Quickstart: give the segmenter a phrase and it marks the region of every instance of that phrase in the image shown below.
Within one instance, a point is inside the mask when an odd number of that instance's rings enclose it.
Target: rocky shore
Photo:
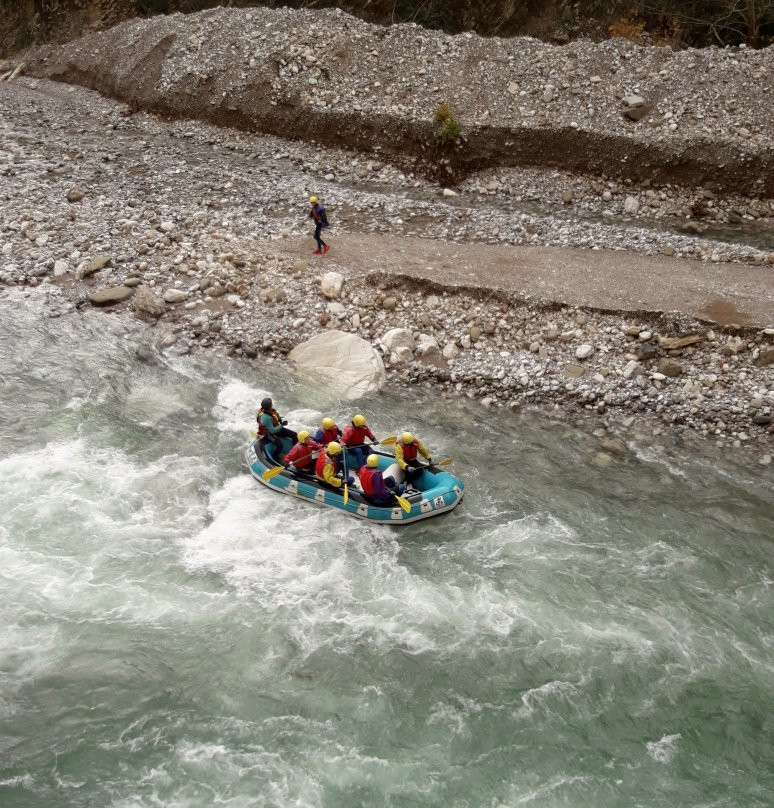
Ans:
[[[475,397],[484,409],[547,409],[568,418],[594,418],[611,441],[597,461],[615,453],[615,436],[633,429],[666,442],[688,440],[694,434],[747,451],[755,462],[771,463],[774,398],[774,324],[764,318],[774,307],[770,251],[688,232],[676,238],[687,267],[727,269],[729,290],[740,272],[757,272],[744,285],[760,300],[762,314],[749,313],[747,323],[732,317],[673,311],[671,301],[637,310],[637,292],[624,310],[568,303],[556,290],[540,295],[541,262],[535,259],[536,294],[525,295],[498,282],[507,260],[490,256],[487,243],[519,256],[514,235],[528,217],[535,224],[529,244],[596,249],[613,246],[658,253],[666,274],[679,258],[662,256],[665,230],[633,215],[609,216],[597,226],[564,215],[568,203],[547,192],[540,212],[521,208],[515,197],[551,179],[533,168],[512,178],[518,194],[488,187],[490,174],[472,175],[454,198],[433,182],[368,157],[192,123],[166,123],[81,89],[23,77],[0,85],[2,144],[0,148],[0,286],[27,287],[46,301],[49,316],[74,316],[82,306],[104,305],[107,312],[133,312],[150,323],[161,350],[179,353],[212,350],[246,358],[284,358],[293,347],[315,335],[333,330],[360,335],[381,353],[391,381],[426,386],[442,395]],[[475,253],[479,264],[467,285],[407,272],[409,264],[443,267],[456,242]],[[305,199],[311,191],[321,194],[331,210],[333,251],[321,258],[312,256]],[[576,189],[593,188],[598,178],[566,176]],[[727,259],[761,264],[746,267]]]
[[[689,50],[639,46],[622,39],[596,43],[580,40],[560,48],[529,38],[484,38],[470,33],[452,36],[411,25],[379,26],[363,22],[338,10],[218,9],[198,13],[131,20],[64,45],[38,47],[24,57],[27,73],[89,86],[140,109],[347,148],[378,150],[403,167],[451,182],[485,168],[533,165],[608,176],[617,182],[675,183],[712,192],[771,197],[774,187],[769,94],[774,68],[774,49],[741,48]],[[442,131],[435,119],[441,102],[447,103],[459,124]],[[712,196],[695,199],[695,213],[711,207]],[[647,203],[668,201],[656,193]],[[622,200],[633,213],[636,204]]]

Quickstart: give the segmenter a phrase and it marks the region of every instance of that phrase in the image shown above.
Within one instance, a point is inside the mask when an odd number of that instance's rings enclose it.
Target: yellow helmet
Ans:
[[[368,457],[366,463],[369,468],[376,468],[378,465],[378,456],[372,453]]]
[[[297,436],[300,443],[304,443],[308,440],[309,436],[309,432],[306,430],[301,430],[303,431],[299,431]]]
[[[327,417],[322,420],[322,426],[324,430],[330,429],[335,427],[335,421],[331,418]]]
[[[406,431],[401,434],[401,441],[405,444],[411,444],[415,441],[414,435],[410,432]]]
[[[310,203],[312,203],[313,204],[318,202],[318,198],[315,196],[311,196],[309,199]]]
[[[335,441],[330,441],[327,446],[327,453],[330,455],[336,455],[342,453],[342,447],[339,443]]]
[[[366,425],[366,418],[361,414],[357,414],[353,417],[352,422],[355,427],[362,427]]]

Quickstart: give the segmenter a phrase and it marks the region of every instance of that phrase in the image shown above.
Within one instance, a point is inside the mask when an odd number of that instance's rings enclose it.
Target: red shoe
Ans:
[[[322,254],[322,251],[318,249],[312,251],[312,254],[318,255]]]
[[[323,250],[322,251],[323,253],[327,253],[329,251],[330,247],[330,246],[326,244],[326,245],[323,246]]]

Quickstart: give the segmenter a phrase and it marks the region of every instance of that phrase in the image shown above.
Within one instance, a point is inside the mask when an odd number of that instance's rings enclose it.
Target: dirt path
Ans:
[[[605,310],[662,312],[677,311],[725,325],[733,324],[762,327],[774,326],[774,273],[771,266],[724,265],[669,258],[661,258],[618,251],[496,246],[481,244],[455,244],[434,240],[405,237],[389,237],[373,234],[349,234],[330,239],[335,248],[326,259],[331,267],[335,264],[348,273],[383,272],[450,286],[466,286],[511,292],[526,298]],[[303,253],[309,245],[294,239],[284,249],[295,254]]]

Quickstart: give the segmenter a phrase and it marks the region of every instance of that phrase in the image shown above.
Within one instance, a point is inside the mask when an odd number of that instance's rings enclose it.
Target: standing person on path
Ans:
[[[313,251],[313,254],[323,254],[328,252],[329,246],[322,240],[321,233],[322,229],[328,227],[328,223],[327,214],[324,206],[320,204],[316,196],[311,196],[310,199],[311,208],[309,214],[315,223],[314,238],[317,244],[317,249]]]

